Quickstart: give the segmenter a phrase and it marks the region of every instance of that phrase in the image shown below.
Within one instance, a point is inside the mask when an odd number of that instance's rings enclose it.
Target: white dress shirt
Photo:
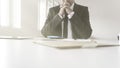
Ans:
[[[68,33],[67,38],[72,39],[72,29],[71,24],[69,19],[68,21]],[[72,12],[68,15],[68,18],[71,19],[74,14],[74,11]],[[70,8],[73,10],[74,6],[74,3]]]
[[[68,39],[72,39],[72,30],[71,23],[69,19],[71,19],[74,14],[74,11],[69,14],[68,15],[68,31],[67,35],[68,33],[67,37]],[[70,8],[73,10],[74,8],[74,2]],[[62,16],[58,14],[61,18],[65,18],[63,17]],[[63,37],[63,32],[62,35]],[[63,21],[62,23],[64,23]],[[63,25],[62,24],[62,26],[63,26]],[[63,28],[62,27],[62,29],[63,29]]]

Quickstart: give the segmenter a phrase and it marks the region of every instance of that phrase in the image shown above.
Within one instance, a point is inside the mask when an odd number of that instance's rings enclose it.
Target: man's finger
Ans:
[[[70,3],[67,2],[67,3],[62,4],[65,6],[70,6]]]

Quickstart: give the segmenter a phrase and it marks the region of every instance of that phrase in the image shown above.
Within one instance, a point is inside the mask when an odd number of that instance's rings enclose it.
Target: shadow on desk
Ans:
[[[102,48],[115,47],[119,47],[120,45],[99,45],[96,47],[94,47],[90,48],[92,47],[85,48],[79,47],[81,46],[76,47],[72,46],[74,47],[60,47],[56,49],[91,49]]]
[[[53,48],[66,50],[73,49],[95,49],[102,48],[115,47],[119,47],[119,45],[99,45],[96,47],[87,47],[85,48],[78,46],[73,47],[75,46],[72,47],[52,47]],[[44,46],[46,47],[50,47],[51,48],[50,46]]]

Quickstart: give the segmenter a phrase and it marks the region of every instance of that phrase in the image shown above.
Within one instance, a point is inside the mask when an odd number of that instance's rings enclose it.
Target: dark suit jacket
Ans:
[[[72,27],[72,34],[74,39],[86,39],[90,37],[92,32],[91,26],[89,20],[89,16],[88,7],[83,6],[75,4],[74,7],[73,11],[75,12],[73,16],[70,20]],[[60,10],[60,6],[55,6],[57,7],[53,7],[49,9],[49,13],[46,21],[44,26],[41,31],[41,32],[45,37],[50,36],[61,36],[62,34],[62,24],[61,26],[63,19],[60,18],[58,14],[59,10]]]

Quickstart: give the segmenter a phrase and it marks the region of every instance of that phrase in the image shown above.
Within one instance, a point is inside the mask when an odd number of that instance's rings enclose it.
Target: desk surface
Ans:
[[[92,48],[88,49],[89,48],[67,49],[58,49],[45,46],[41,46],[33,43],[33,40],[12,40],[0,39],[0,68],[120,68],[120,48],[119,46],[109,47]]]

